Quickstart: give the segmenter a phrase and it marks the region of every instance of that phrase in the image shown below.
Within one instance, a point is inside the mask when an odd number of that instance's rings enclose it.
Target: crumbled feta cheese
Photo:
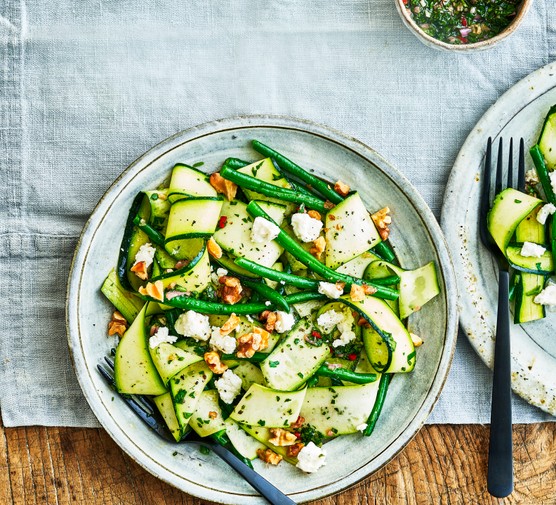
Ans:
[[[169,335],[169,329],[166,327],[160,327],[156,332],[149,340],[149,346],[153,349],[157,347],[162,343],[168,343],[172,344],[178,340],[176,336]]]
[[[344,320],[344,316],[343,312],[339,312],[334,310],[330,310],[323,313],[318,317],[316,322],[319,328],[326,334],[330,333],[336,326],[339,323]]]
[[[318,292],[332,299],[338,299],[343,293],[343,289],[332,283],[320,281],[319,283]]]
[[[293,327],[295,323],[295,319],[293,315],[289,313],[282,311],[276,311],[277,318],[275,324],[275,328],[274,328],[277,333],[284,333],[289,331]]]
[[[535,169],[534,168],[527,171],[526,170],[525,177],[525,181],[528,185],[532,186],[538,184],[539,180],[538,175]]]
[[[340,334],[339,338],[334,340],[332,344],[334,348],[346,345],[357,337],[352,329],[354,323],[354,319],[350,311],[343,311],[343,317],[341,321],[337,324],[337,329],[339,330]]]
[[[219,278],[228,275],[228,270],[224,268],[217,268],[216,272],[211,274],[211,279],[214,284],[219,284]]]
[[[253,223],[251,233],[251,241],[255,243],[265,243],[270,241],[276,238],[280,232],[280,228],[275,224],[260,216],[256,217]]]
[[[237,343],[235,338],[228,335],[222,337],[219,327],[212,327],[211,337],[209,343],[212,349],[218,350],[226,354],[230,354],[234,352],[236,348]]]
[[[153,263],[156,250],[150,242],[145,244],[141,245],[135,257],[135,264],[142,262],[145,262],[147,268]]]
[[[209,321],[209,317],[191,310],[189,310],[179,316],[174,325],[175,329],[178,333],[187,337],[192,337],[198,340],[205,341],[209,339],[211,332]]]
[[[302,448],[298,455],[298,462],[296,467],[307,473],[313,473],[326,464],[326,452],[317,446],[312,442],[310,442]]]
[[[265,306],[269,307],[270,305],[271,307],[271,303],[268,299],[266,302],[265,300]]]
[[[297,213],[292,215],[291,220],[291,225],[296,236],[304,243],[311,242],[317,239],[324,224],[319,220],[312,217],[305,213]]]
[[[556,306],[556,284],[550,283],[537,295],[536,295],[533,301],[538,304],[552,306]]]
[[[550,180],[553,191],[556,193],[556,170],[555,170],[551,172],[550,171],[549,176]]]
[[[367,427],[368,426],[367,423],[363,423],[359,425],[356,428],[358,431],[363,432]]]
[[[227,404],[231,404],[235,398],[241,391],[242,382],[241,378],[237,375],[231,370],[227,369],[220,378],[214,382],[216,388],[222,401]]]
[[[550,203],[548,203],[543,206],[539,211],[536,218],[539,223],[543,225],[545,224],[548,217],[556,212],[556,206]]]
[[[546,248],[540,245],[530,242],[523,242],[522,248],[520,254],[524,257],[540,257],[546,252]]]

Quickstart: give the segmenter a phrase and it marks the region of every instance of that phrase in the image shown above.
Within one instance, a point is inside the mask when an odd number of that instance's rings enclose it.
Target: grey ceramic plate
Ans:
[[[556,62],[538,70],[519,82],[502,96],[485,114],[470,134],[458,155],[447,186],[442,214],[442,226],[453,255],[457,276],[460,298],[461,324],[475,350],[488,366],[492,367],[494,348],[494,332],[496,317],[498,282],[498,271],[495,263],[478,239],[477,213],[482,170],[487,139],[490,135],[496,142],[500,136],[506,139],[524,137],[526,147],[533,145],[537,140],[543,119],[551,105],[556,104]],[[556,416],[556,341],[553,337],[556,333],[556,314],[549,313],[546,319],[522,325],[512,325],[511,341],[512,347],[512,383],[514,391],[529,402]],[[532,168],[532,162],[527,154],[527,169]]]
[[[67,311],[69,342],[78,379],[89,404],[102,425],[122,449],[152,474],[192,495],[222,503],[245,504],[263,503],[254,491],[215,456],[202,454],[194,447],[168,444],[149,431],[106,385],[96,371],[96,365],[110,349],[105,330],[112,310],[99,291],[103,278],[115,264],[126,216],[134,195],[142,189],[155,186],[167,177],[172,166],[178,161],[190,164],[203,161],[203,169],[214,171],[230,156],[256,160],[260,158],[248,145],[253,137],[267,143],[317,174],[332,180],[340,178],[360,192],[370,210],[390,205],[395,225],[392,240],[403,264],[411,268],[433,260],[440,266],[441,295],[410,319],[411,330],[424,337],[425,345],[419,349],[416,369],[413,373],[393,379],[381,419],[372,437],[348,436],[327,444],[328,464],[316,474],[307,475],[286,464],[271,468],[255,460],[255,468],[298,502],[321,498],[347,488],[381,467],[399,452],[421,427],[436,401],[447,375],[455,345],[457,326],[455,281],[450,260],[439,226],[429,209],[408,181],[375,152],[359,142],[313,123],[279,117],[257,116],[228,119],[202,125],[180,133],[158,145],[135,162],[117,179],[99,203],[83,231],[74,259],[69,282]]]

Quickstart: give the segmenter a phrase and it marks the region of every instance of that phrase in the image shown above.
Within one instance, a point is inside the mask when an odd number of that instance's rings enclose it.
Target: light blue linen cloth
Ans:
[[[358,138],[383,154],[414,183],[438,217],[445,184],[458,150],[474,124],[496,99],[519,79],[556,58],[556,13],[551,0],[536,0],[523,25],[510,40],[487,52],[464,55],[437,52],[422,45],[402,24],[392,0],[277,0],[273,2],[246,0],[169,2],[165,0],[133,1],[5,0],[0,7],[0,163],[3,198],[0,207],[0,405],[5,426],[36,425],[97,426],[95,419],[82,396],[68,357],[64,319],[65,288],[70,260],[81,228],[103,192],[124,168],[147,149],[177,131],[212,119],[243,114],[265,113],[290,115],[323,123]],[[488,423],[491,375],[461,335],[449,379],[429,423]],[[515,422],[554,420],[515,397]]]

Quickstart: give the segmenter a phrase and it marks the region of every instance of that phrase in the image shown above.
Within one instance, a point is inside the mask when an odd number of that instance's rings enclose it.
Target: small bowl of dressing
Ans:
[[[464,53],[474,51],[488,49],[506,38],[514,32],[523,20],[533,0],[395,0],[397,9],[403,22],[416,37],[427,46],[440,50],[460,52]]]

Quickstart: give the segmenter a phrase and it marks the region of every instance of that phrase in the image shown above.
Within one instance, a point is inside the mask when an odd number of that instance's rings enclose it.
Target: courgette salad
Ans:
[[[541,319],[546,317],[546,307],[552,308],[556,306],[556,284],[550,277],[555,273],[554,266],[556,262],[556,225],[554,218],[556,207],[556,105],[553,105],[547,114],[537,143],[529,149],[535,167],[525,173],[526,193],[509,188],[501,192],[496,196],[488,217],[488,228],[497,245],[504,253],[512,269],[512,278],[510,286],[510,298],[515,301],[514,323],[524,323]]]
[[[439,293],[436,268],[433,262],[411,271],[401,267],[388,240],[392,220],[388,206],[369,214],[358,193],[340,181],[333,185],[321,180],[262,143],[253,140],[253,147],[266,158],[253,163],[228,158],[219,171],[209,176],[195,167],[179,164],[173,167],[168,184],[138,194],[130,209],[117,267],[106,278],[101,290],[115,307],[108,333],[121,336],[115,354],[115,386],[119,393],[150,396],[177,442],[191,430],[231,446],[246,462],[258,457],[267,463],[278,464],[282,459],[306,472],[314,472],[325,463],[323,443],[336,437],[360,432],[370,436],[379,416],[392,374],[412,372],[421,338],[409,332],[406,319]]]

